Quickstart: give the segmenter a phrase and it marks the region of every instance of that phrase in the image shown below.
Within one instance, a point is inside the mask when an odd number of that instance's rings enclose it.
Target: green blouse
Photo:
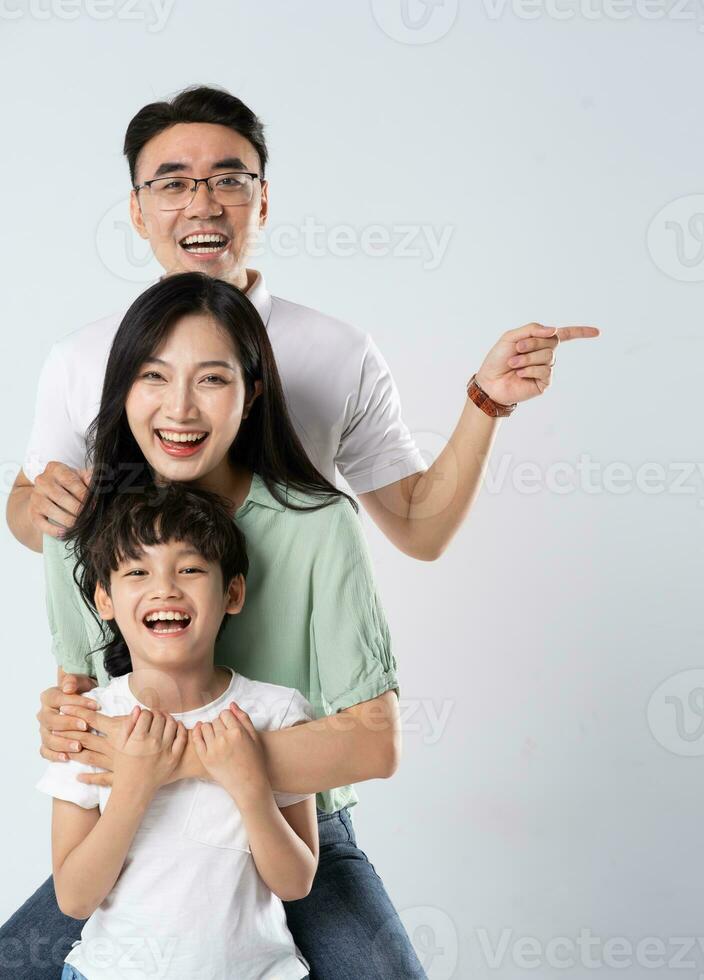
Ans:
[[[360,520],[344,497],[316,511],[296,511],[278,502],[255,473],[248,496],[234,516],[246,538],[249,563],[243,611],[230,619],[215,646],[215,660],[252,679],[296,688],[311,702],[317,717],[331,714],[399,688],[387,622],[376,591],[370,557]],[[73,563],[67,545],[47,535],[43,540],[48,614],[55,660],[65,671],[91,674],[103,686],[108,680],[98,648],[102,643],[100,629],[84,602],[72,578]],[[359,802],[352,785],[317,793],[317,807],[328,813]],[[288,496],[294,503],[311,502],[313,498],[292,492]]]

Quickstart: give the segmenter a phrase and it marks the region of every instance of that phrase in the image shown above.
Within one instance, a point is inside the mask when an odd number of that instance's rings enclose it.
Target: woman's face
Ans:
[[[241,367],[229,338],[208,314],[189,314],[178,321],[162,343],[140,367],[126,400],[126,413],[129,426],[145,458],[157,476],[170,481],[196,481],[227,464],[227,453],[252,403],[245,404],[245,386]]]

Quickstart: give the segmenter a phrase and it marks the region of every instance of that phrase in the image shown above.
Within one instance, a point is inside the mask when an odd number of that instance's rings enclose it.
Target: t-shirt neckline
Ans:
[[[199,707],[182,712],[172,712],[172,718],[179,720],[187,720],[192,716],[197,715],[205,711],[209,711],[220,706],[220,702],[227,703],[235,699],[234,694],[237,685],[238,675],[229,665],[220,665],[231,673],[231,679],[225,690],[214,700]],[[135,705],[138,705],[146,710],[149,710],[148,706],[142,703],[133,693],[129,684],[129,678],[132,672],[123,675],[124,685],[124,692]]]

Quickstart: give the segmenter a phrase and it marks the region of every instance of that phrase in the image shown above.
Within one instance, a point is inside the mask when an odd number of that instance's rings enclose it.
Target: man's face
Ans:
[[[254,180],[252,200],[246,205],[224,206],[215,201],[204,184],[199,184],[194,200],[184,210],[164,211],[159,209],[147,188],[131,193],[130,208],[133,224],[142,238],[149,240],[156,258],[168,274],[199,271],[241,287],[246,288],[246,258],[268,216],[268,187],[266,181]],[[144,146],[137,159],[135,183],[139,184],[156,177],[181,176],[204,177],[237,170],[260,173],[260,162],[257,152],[249,141],[225,126],[205,123],[179,123],[159,133]],[[193,234],[214,234],[224,236],[223,246],[207,252],[189,251],[183,241]]]
[[[134,666],[173,667],[207,663],[212,656],[215,640],[224,615],[239,612],[244,601],[244,581],[240,575],[225,589],[220,564],[205,561],[188,541],[172,541],[144,548],[139,558],[122,560],[117,570],[111,573],[109,594],[99,584],[95,596],[96,607],[104,620],[115,620],[130,651]]]

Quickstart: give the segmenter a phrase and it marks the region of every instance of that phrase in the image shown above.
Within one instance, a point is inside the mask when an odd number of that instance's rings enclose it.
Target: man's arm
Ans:
[[[500,420],[487,415],[468,398],[458,423],[448,443],[429,469],[412,475],[375,491],[359,494],[359,500],[386,537],[403,553],[420,560],[433,561],[441,555],[463,522],[480,489]]]
[[[428,561],[437,559],[445,550],[464,520],[480,489],[500,420],[486,414],[467,397],[458,422],[446,447],[429,468],[374,491],[359,493],[359,499],[371,517],[391,542],[408,556]],[[599,336],[598,328],[583,326],[557,328],[531,324],[506,332],[488,354],[477,373],[477,383],[495,402],[506,405],[523,402],[542,394],[551,383],[556,349],[560,342]]]
[[[35,552],[42,553],[42,538],[44,533],[57,538],[62,527],[68,528],[72,526],[78,513],[89,483],[89,477],[86,471],[73,469],[63,463],[51,461],[33,484],[21,468],[18,474],[8,498],[6,517],[9,528],[16,539]],[[58,523],[52,525],[49,518]]]

